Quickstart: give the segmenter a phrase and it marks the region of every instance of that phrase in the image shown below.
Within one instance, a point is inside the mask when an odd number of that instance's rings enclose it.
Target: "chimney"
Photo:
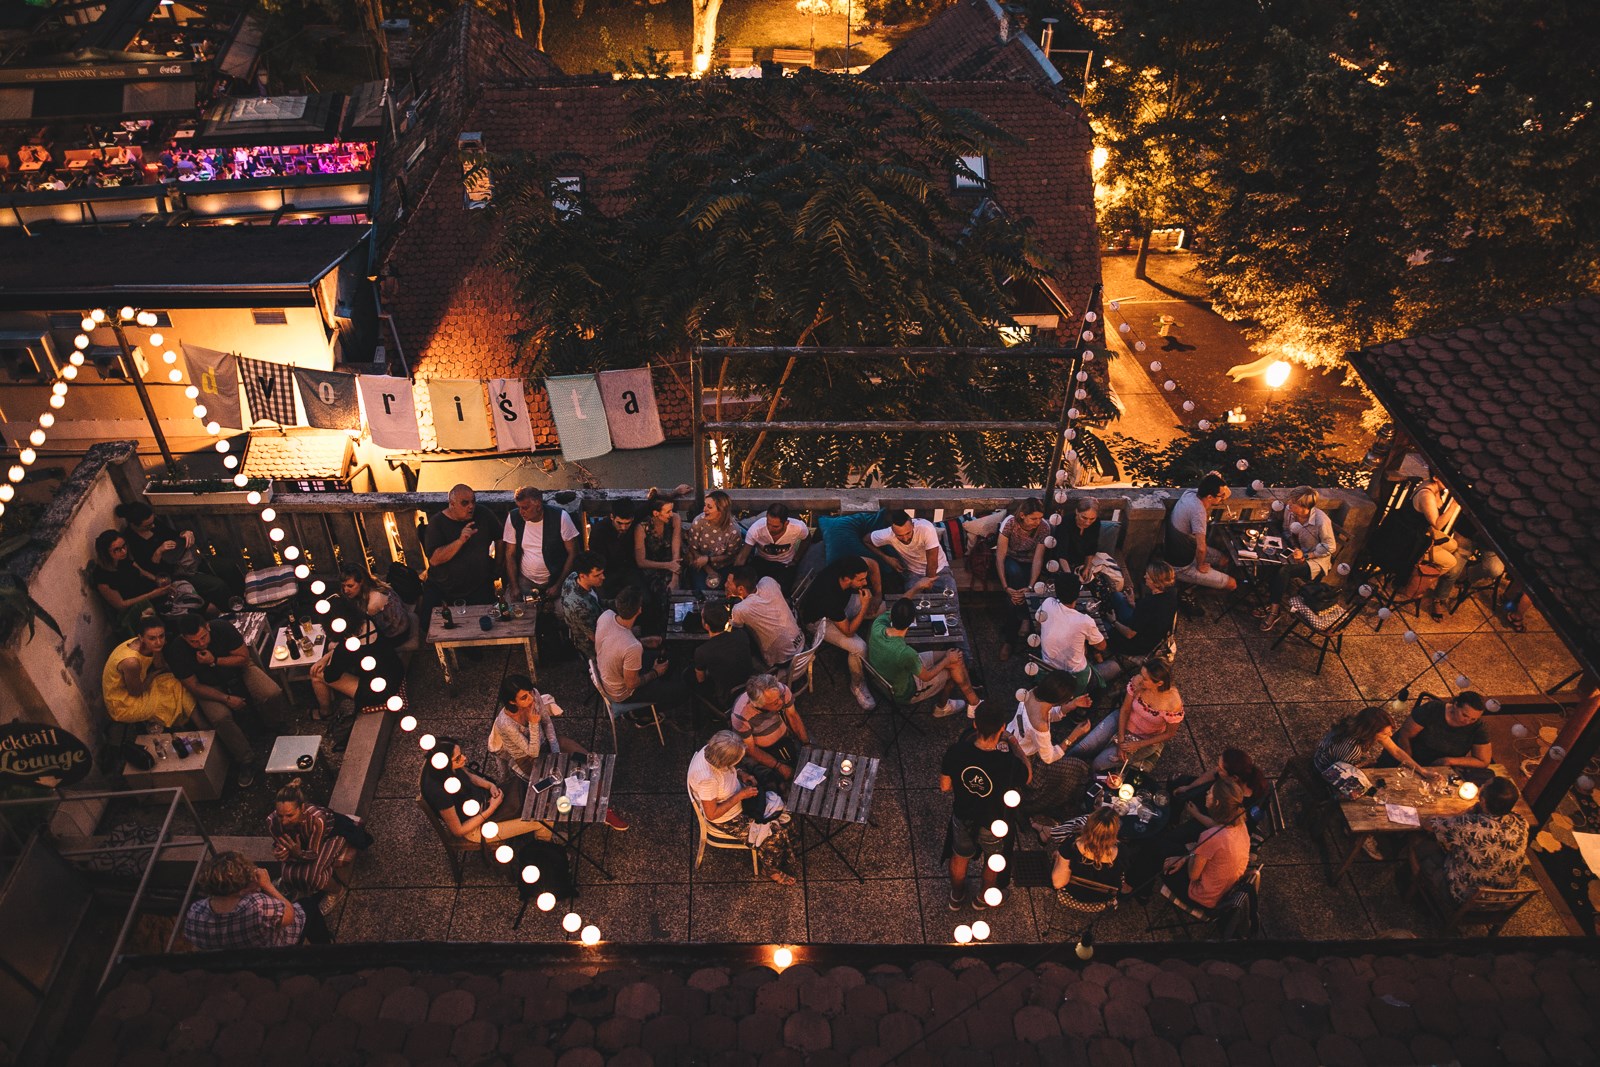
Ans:
[[[1020,4],[1011,3],[1003,5],[1003,15],[1001,27],[1001,40],[1006,43],[1013,38],[1025,35],[1028,21],[1026,8]]]
[[[1041,20],[1043,26],[1040,39],[1040,47],[1045,56],[1049,56],[1053,42],[1053,37],[1055,26],[1059,20],[1054,17],[1048,17]]]

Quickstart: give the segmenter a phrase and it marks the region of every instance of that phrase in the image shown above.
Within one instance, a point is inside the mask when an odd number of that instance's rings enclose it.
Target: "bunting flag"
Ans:
[[[489,399],[497,451],[503,452],[531,451],[533,447],[532,431],[523,382],[519,379],[491,379],[489,383]]]
[[[647,368],[603,371],[598,376],[612,444],[619,449],[637,449],[660,445],[665,439],[658,412],[651,371]]]
[[[191,383],[199,390],[196,403],[205,407],[207,420],[216,421],[220,426],[235,429],[246,429],[241,409],[237,358],[233,354],[216,351],[185,343],[183,347]]]
[[[599,388],[593,374],[582,374],[546,378],[545,387],[556,426],[564,460],[575,461],[596,457],[608,453],[612,447]]]
[[[240,356],[239,361],[246,397],[250,406],[252,423],[266,419],[284,427],[298,425],[294,395],[292,368],[288,365]]]
[[[361,425],[355,374],[294,368],[293,373],[299,388],[301,402],[309,425],[316,428],[339,430],[359,430]]]
[[[411,450],[421,450],[421,445],[411,381],[407,378],[363,375],[358,378],[358,389],[373,444],[385,448]]]
[[[438,449],[452,451],[486,450],[493,445],[485,403],[483,384],[480,380],[432,379],[427,384]]]

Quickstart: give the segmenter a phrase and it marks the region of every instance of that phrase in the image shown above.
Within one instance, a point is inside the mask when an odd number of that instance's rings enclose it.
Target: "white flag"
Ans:
[[[412,384],[409,378],[361,375],[358,379],[358,388],[373,443],[379,447],[409,450],[420,450],[422,446],[416,415]]]
[[[533,449],[531,423],[522,379],[493,379],[488,382],[491,419],[493,423],[497,450],[501,452],[526,451]]]

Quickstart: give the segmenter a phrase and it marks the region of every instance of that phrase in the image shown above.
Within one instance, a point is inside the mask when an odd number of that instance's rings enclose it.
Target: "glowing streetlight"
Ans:
[[[1276,390],[1284,386],[1290,377],[1291,366],[1287,361],[1279,360],[1273,362],[1265,372],[1265,381],[1269,388]]]

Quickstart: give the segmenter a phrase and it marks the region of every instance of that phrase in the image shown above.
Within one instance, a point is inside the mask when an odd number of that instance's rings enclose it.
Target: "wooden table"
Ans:
[[[287,701],[293,706],[293,698],[290,686],[292,682],[309,680],[311,667],[328,651],[324,630],[321,623],[312,623],[312,651],[308,654],[301,653],[298,657],[278,656],[277,649],[288,647],[287,627],[278,627],[263,656],[269,675],[277,681]]]
[[[921,650],[945,648],[968,649],[968,638],[962,618],[958,597],[936,593],[924,592],[912,598],[918,606],[918,613],[904,639],[912,647]],[[946,624],[946,633],[941,635],[934,632],[932,625],[932,616],[943,616]],[[906,598],[904,594],[885,594],[884,599],[884,611],[889,610],[895,602]]]
[[[156,761],[151,770],[138,770],[130,764],[124,769],[124,777],[130,789],[180,787],[191,802],[214,800],[221,796],[230,760],[217,743],[214,731],[185,729],[161,734],[148,734],[137,737],[135,743],[146,749]],[[202,751],[180,758],[172,747],[172,739],[176,736],[202,740],[204,747]],[[166,751],[166,759],[161,758],[159,751]],[[157,740],[162,746],[158,751]]]
[[[435,618],[428,629],[427,642],[433,646],[442,668],[446,684],[453,684],[453,673],[459,671],[457,652],[458,648],[512,645],[521,645],[524,650],[530,679],[537,680],[537,640],[538,609],[530,603],[523,618],[500,619],[496,605],[484,605],[467,605],[460,609],[451,608],[455,627],[447,628]],[[487,631],[480,628],[480,619],[486,613],[494,616],[494,626]]]
[[[675,641],[707,641],[713,636],[701,625],[699,629],[685,629],[679,612],[685,608],[698,614],[707,603],[727,600],[723,594],[698,594],[691,592],[681,591],[670,594],[667,624],[665,639]]]
[[[1476,799],[1462,799],[1458,793],[1460,782],[1453,782],[1444,788],[1444,796],[1439,796],[1440,787],[1435,786],[1433,797],[1424,797],[1421,780],[1406,768],[1365,768],[1365,772],[1375,785],[1380,778],[1386,783],[1374,796],[1340,800],[1339,806],[1351,842],[1338,869],[1329,879],[1329,884],[1336,884],[1348,870],[1368,839],[1377,834],[1427,832],[1422,828],[1396,823],[1388,819],[1385,804],[1393,804],[1413,807],[1422,821],[1461,814],[1475,805]],[[1533,825],[1536,817],[1520,795],[1514,811]],[[1505,768],[1497,765],[1490,765],[1498,776],[1506,776]]]
[[[543,755],[535,762],[523,802],[521,818],[547,823],[579,857],[594,867],[609,881],[614,877],[604,866],[582,848],[582,837],[587,827],[606,821],[617,759],[616,754],[598,753],[583,756],[560,752],[550,752]],[[557,801],[566,795],[565,779],[575,773],[587,778],[591,784],[586,804],[572,806],[568,811],[562,812]],[[543,792],[536,792],[531,786],[550,774],[562,779]]]
[[[809,849],[819,844],[826,844],[860,882],[866,881],[855,865],[840,851],[833,839],[853,826],[863,827],[855,858],[857,863],[864,845],[880,760],[866,755],[836,752],[808,745],[802,747],[796,765],[796,774],[809,763],[815,763],[827,772],[825,779],[812,789],[805,789],[791,781],[785,801],[787,809],[799,819],[801,863]],[[817,827],[818,840],[807,846],[805,826],[812,820],[837,824],[831,828]],[[841,761],[850,759],[854,766],[851,774],[845,776],[840,769]]]

